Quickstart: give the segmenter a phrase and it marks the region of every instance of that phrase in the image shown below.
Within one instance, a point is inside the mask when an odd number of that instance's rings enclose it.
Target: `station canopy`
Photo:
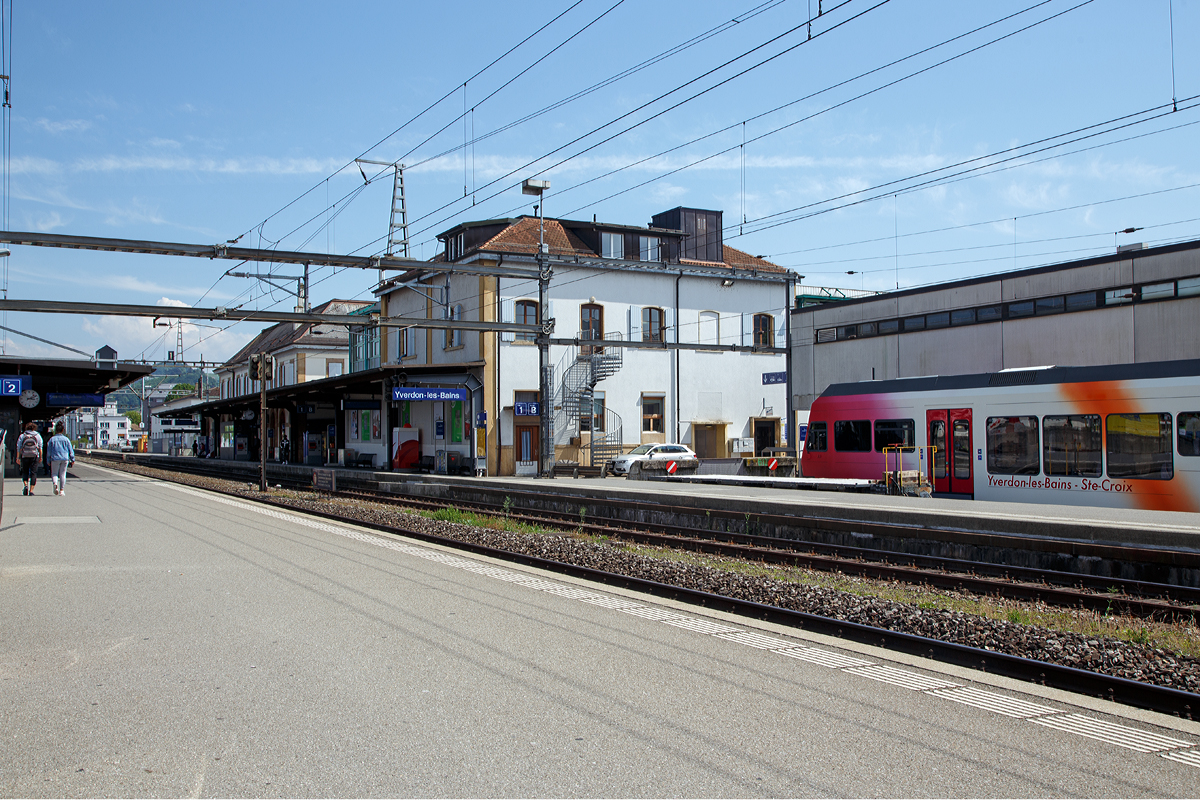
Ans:
[[[152,373],[155,369],[154,365],[98,360],[35,359],[0,356],[0,378],[19,378],[21,389],[31,388],[38,394],[38,404],[32,407],[20,406],[22,420],[48,419],[62,415],[77,408],[96,405],[94,400]],[[18,405],[19,395],[0,396],[0,403]]]

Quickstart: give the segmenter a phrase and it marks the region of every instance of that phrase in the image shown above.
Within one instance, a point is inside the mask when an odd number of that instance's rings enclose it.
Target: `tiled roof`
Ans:
[[[472,253],[486,252],[536,255],[538,250],[540,221],[537,217],[524,216],[514,220],[489,220],[487,224],[508,224],[496,235],[468,251]],[[550,255],[562,257],[581,256],[592,260],[599,255],[590,248],[573,232],[554,219],[544,219],[544,235]],[[681,264],[718,268],[732,268],[771,273],[786,273],[787,269],[728,245],[723,245],[724,262],[713,262],[690,259],[680,259]],[[445,252],[441,251],[430,262],[445,262]],[[648,233],[654,229],[645,229]]]
[[[534,217],[522,217],[476,248],[480,251],[503,252],[536,255],[541,235],[541,221]],[[544,222],[544,240],[548,246],[550,255],[569,256],[581,255],[592,256],[596,255],[577,236],[564,228],[557,220],[547,219]]]
[[[723,245],[723,254],[725,265],[739,269],[753,269],[761,272],[784,273],[786,269],[763,259],[727,245]]]
[[[229,367],[247,363],[251,354],[261,352],[273,353],[290,346],[318,345],[322,346],[349,347],[348,331],[342,325],[317,325],[302,323],[283,322],[265,329],[221,366]],[[373,304],[369,301],[343,300],[330,300],[313,308],[313,313],[332,314],[347,314]]]

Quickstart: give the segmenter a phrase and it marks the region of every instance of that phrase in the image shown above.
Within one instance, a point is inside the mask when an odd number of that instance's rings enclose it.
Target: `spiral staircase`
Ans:
[[[558,372],[563,376],[559,389],[561,406],[567,428],[575,436],[581,436],[584,428],[583,419],[593,417],[595,389],[599,382],[617,373],[623,365],[623,347],[605,347],[600,344],[581,344],[571,348],[560,362]],[[603,430],[595,430],[594,419],[587,425],[592,436],[587,447],[589,466],[602,466],[623,452],[622,423],[620,416],[605,406],[603,420]],[[622,338],[621,333],[613,332],[605,335],[602,341],[616,341]],[[581,333],[576,336],[576,341],[591,342]]]

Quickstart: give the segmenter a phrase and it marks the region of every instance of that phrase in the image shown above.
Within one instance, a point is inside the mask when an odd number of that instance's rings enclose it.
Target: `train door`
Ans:
[[[972,419],[972,409],[937,409],[927,411],[928,439],[926,444],[937,449],[933,454],[933,470],[934,492],[973,496]]]

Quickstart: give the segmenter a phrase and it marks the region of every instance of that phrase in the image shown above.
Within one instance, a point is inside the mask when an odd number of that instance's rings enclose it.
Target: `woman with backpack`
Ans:
[[[25,425],[25,430],[18,439],[16,446],[17,454],[20,461],[24,486],[23,495],[31,495],[36,484],[37,469],[42,456],[42,438],[38,432],[36,423],[30,422]]]
[[[49,441],[46,448],[51,467],[51,473],[55,495],[65,495],[66,469],[74,464],[75,455],[71,441],[64,433],[65,429],[64,423],[60,421],[55,424],[55,434]]]

